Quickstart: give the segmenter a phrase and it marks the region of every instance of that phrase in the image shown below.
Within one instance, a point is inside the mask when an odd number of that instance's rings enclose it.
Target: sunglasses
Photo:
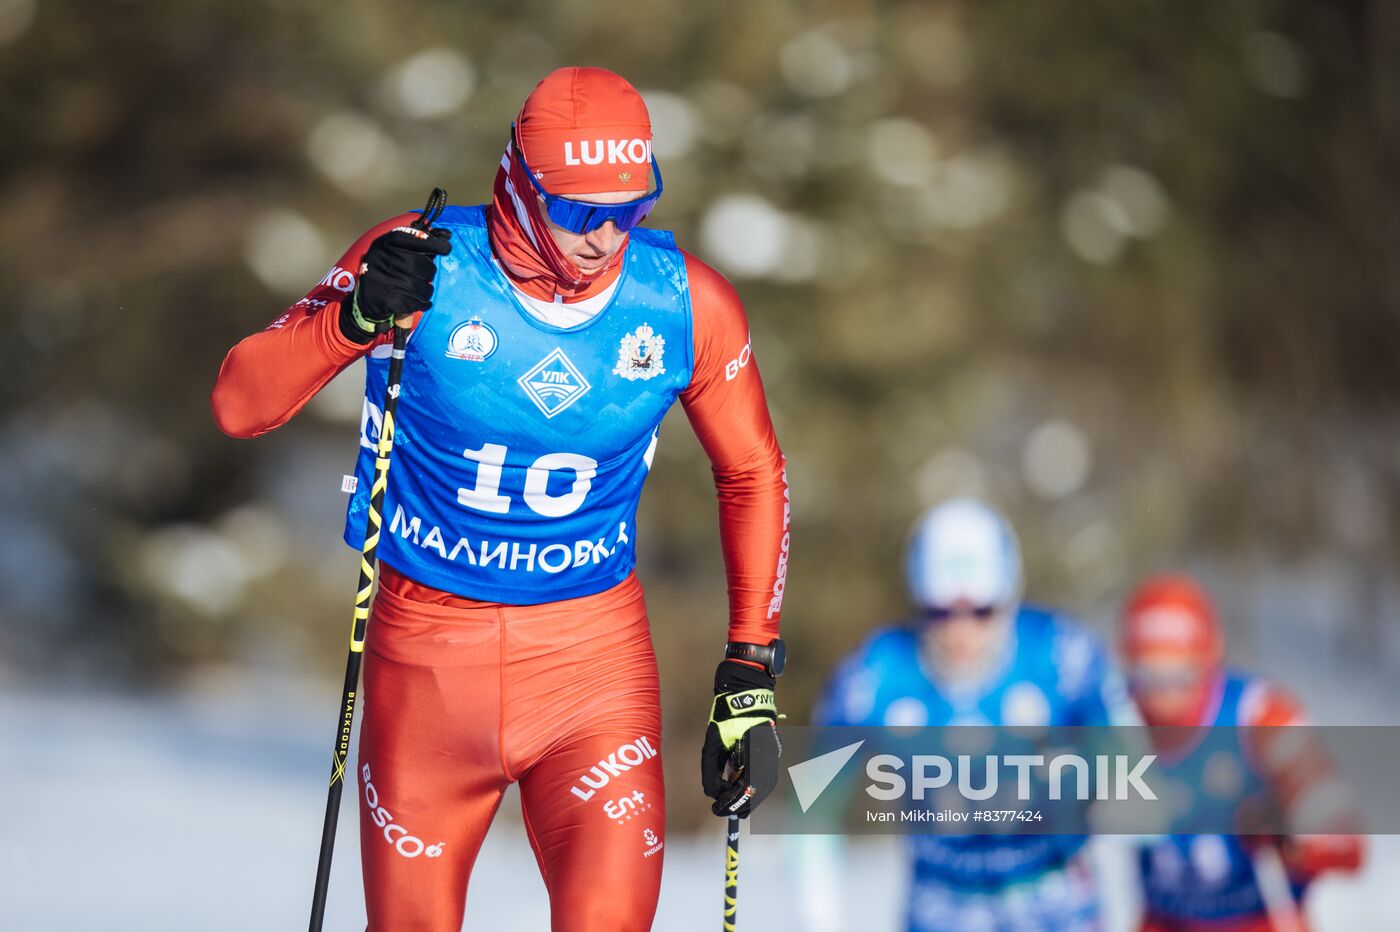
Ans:
[[[923,616],[928,620],[937,622],[944,621],[960,616],[971,616],[980,621],[990,620],[1000,610],[1000,606],[996,604],[984,604],[985,605],[949,607],[951,606],[931,606],[923,608]]]
[[[1193,687],[1199,683],[1202,677],[1202,671],[1188,667],[1165,668],[1148,666],[1130,666],[1127,671],[1127,678],[1132,688],[1147,691],[1153,691],[1167,689],[1184,689]]]
[[[551,194],[543,188],[526,160],[521,148],[517,142],[511,147],[535,190],[544,202],[546,214],[553,223],[575,234],[582,235],[593,231],[610,221],[614,222],[620,232],[626,233],[641,223],[654,207],[663,191],[662,178],[655,155],[651,159],[651,169],[657,182],[655,190],[638,199],[616,204],[599,204]],[[512,124],[513,134],[516,127]]]

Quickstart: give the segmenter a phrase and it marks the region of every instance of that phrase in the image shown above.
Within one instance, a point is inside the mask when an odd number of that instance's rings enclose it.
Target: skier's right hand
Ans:
[[[365,255],[354,293],[342,303],[339,322],[342,333],[353,342],[366,344],[390,327],[394,320],[429,308],[432,302],[436,257],[447,255],[451,248],[449,230],[436,228],[424,233],[400,227],[380,236],[372,242]]]

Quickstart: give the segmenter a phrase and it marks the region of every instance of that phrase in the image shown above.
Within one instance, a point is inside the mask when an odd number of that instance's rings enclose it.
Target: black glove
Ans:
[[[778,782],[781,747],[776,728],[777,715],[774,697],[775,678],[745,663],[727,660],[720,663],[715,673],[715,697],[701,755],[702,784],[705,794],[715,800],[711,810],[718,816],[737,815],[743,819],[774,790]]]
[[[439,228],[431,230],[425,235],[399,227],[382,235],[373,241],[366,253],[354,293],[341,304],[339,323],[342,333],[353,342],[365,344],[390,327],[396,318],[431,307],[436,269],[435,257],[447,255],[451,248],[449,230]]]

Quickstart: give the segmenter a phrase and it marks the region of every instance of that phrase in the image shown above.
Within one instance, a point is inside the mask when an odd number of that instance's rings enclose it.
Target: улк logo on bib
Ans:
[[[619,360],[612,373],[630,381],[651,379],[664,373],[663,357],[665,342],[663,337],[654,333],[653,329],[644,322],[635,332],[624,335],[620,343]]]
[[[563,411],[585,394],[592,387],[560,348],[556,348],[517,380],[527,395],[547,418],[551,418]]]
[[[494,329],[477,317],[473,317],[467,321],[457,326],[450,334],[445,355],[450,358],[476,362],[482,362],[488,358],[496,351],[498,339]]]

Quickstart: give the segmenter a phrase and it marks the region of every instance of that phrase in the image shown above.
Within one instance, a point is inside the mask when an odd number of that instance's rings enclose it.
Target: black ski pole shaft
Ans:
[[[723,927],[724,932],[736,932],[737,909],[740,821],[738,815],[729,815],[727,821],[726,858]]]
[[[310,922],[310,932],[321,932],[323,922],[347,758],[352,731],[370,604],[376,576],[377,549],[381,530],[383,505],[395,432],[394,420],[401,388],[403,366],[410,329],[396,323],[393,327],[393,338],[380,433],[376,456],[354,608],[350,641],[323,828]],[[420,216],[407,230],[425,237],[446,204],[446,191],[435,187]]]

